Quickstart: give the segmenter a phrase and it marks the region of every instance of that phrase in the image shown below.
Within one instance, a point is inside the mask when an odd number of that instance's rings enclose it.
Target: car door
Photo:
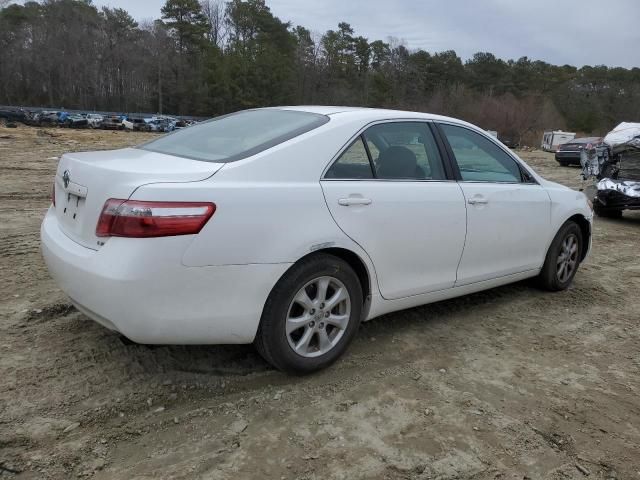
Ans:
[[[446,140],[448,153],[455,160],[454,167],[466,201],[467,215],[467,234],[463,255],[458,269],[456,286],[468,284],[537,269],[542,266],[546,252],[548,234],[550,226],[551,203],[548,194],[504,148],[487,136],[464,126],[441,123],[438,128]]]
[[[378,123],[369,127],[350,144],[327,170],[321,182],[328,208],[340,228],[366,251],[374,264],[382,297],[394,299],[453,287],[456,280],[456,270],[463,250],[466,227],[466,216],[464,198],[458,185],[447,171],[429,124],[425,122],[396,122]]]

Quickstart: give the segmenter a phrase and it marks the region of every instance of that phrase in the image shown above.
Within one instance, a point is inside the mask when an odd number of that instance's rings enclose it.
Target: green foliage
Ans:
[[[412,50],[397,40],[372,40],[357,35],[350,24],[343,22],[318,37],[302,26],[294,27],[274,16],[264,0],[167,0],[162,10],[162,20],[140,26],[124,9],[96,8],[90,0],[42,0],[10,5],[0,11],[0,104],[89,108],[123,111],[157,111],[208,116],[244,108],[284,104],[341,104],[411,109],[458,116],[520,139],[546,128],[567,128],[587,133],[603,133],[620,121],[640,120],[640,69],[608,68],[604,66],[557,66],[525,57],[506,61],[488,52],[479,52],[465,62],[453,51],[435,52]]]
[[[197,0],[167,0],[161,10],[162,18],[169,29],[174,32],[177,42],[179,52],[192,52],[203,45],[205,35],[208,31],[208,23]]]
[[[226,5],[226,24],[228,29],[229,41],[225,54],[225,61],[229,78],[230,108],[235,109],[274,105],[291,102],[294,98],[295,88],[295,78],[296,34],[289,31],[289,24],[283,22],[273,16],[263,0],[251,0],[247,1],[233,0]]]

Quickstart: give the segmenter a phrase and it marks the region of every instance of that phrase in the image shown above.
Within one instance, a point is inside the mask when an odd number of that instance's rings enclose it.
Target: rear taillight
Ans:
[[[109,199],[105,203],[96,228],[96,234],[99,238],[112,236],[141,238],[197,234],[216,211],[216,206],[212,203],[188,202],[164,202]]]

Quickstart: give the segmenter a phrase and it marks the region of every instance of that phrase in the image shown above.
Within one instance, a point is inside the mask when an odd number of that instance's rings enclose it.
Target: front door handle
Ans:
[[[338,200],[338,204],[342,206],[352,206],[359,205],[363,206],[366,205],[370,205],[372,202],[372,200],[367,198],[359,197],[350,197],[346,198],[342,198]]]
[[[473,205],[483,205],[488,204],[488,200],[486,198],[482,197],[474,197],[468,200],[468,204]]]

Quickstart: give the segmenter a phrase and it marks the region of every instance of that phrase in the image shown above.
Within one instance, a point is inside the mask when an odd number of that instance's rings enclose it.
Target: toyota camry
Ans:
[[[53,201],[42,223],[41,234],[43,256],[54,279],[86,316],[136,342],[151,344],[254,344],[265,359],[280,370],[305,374],[326,367],[344,353],[362,322],[398,310],[460,296],[533,277],[548,291],[566,290],[590,249],[592,212],[588,199],[579,192],[543,179],[508,148],[476,126],[451,118],[421,113],[345,107],[282,107],[248,110],[216,118],[137,146],[120,150],[65,154],[60,160],[54,182]]]

